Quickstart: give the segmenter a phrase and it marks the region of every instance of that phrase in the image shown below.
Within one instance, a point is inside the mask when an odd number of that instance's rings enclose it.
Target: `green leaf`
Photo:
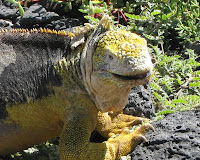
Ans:
[[[175,73],[176,77],[177,77],[176,80],[180,86],[181,85],[183,84],[183,81],[181,81],[181,78],[178,73]]]
[[[88,13],[88,10],[80,9],[77,10],[83,13]]]
[[[93,16],[95,14],[94,9],[94,7],[93,7],[89,9],[88,12],[89,16]]]
[[[200,75],[200,69],[199,71],[198,71],[193,72],[197,75]]]
[[[192,82],[194,83],[190,83],[189,86],[190,87],[199,87],[200,89],[200,82]]]
[[[168,101],[166,97],[165,96],[161,96],[161,95],[155,92],[153,93],[156,98],[162,103],[165,105],[169,104],[168,103]]]
[[[24,14],[24,10],[20,3],[19,2],[17,3],[19,10],[20,16],[23,16]]]
[[[168,14],[167,13],[166,18],[170,19],[168,18],[171,18],[174,14],[172,12]]]
[[[181,98],[180,99],[176,99],[172,100],[172,103],[176,104],[179,103],[188,104],[188,101],[185,100]]]
[[[127,0],[126,2],[126,6],[127,8],[130,7],[130,4]]]
[[[160,90],[160,86],[159,85],[155,83],[151,83],[151,87],[155,90],[158,90],[156,91]]]
[[[155,40],[157,38],[153,36],[152,35],[144,34],[143,34],[147,39],[151,40]]]
[[[93,0],[92,3],[95,4],[101,4],[105,1],[97,0]]]
[[[200,81],[200,77],[193,77],[193,79],[191,80],[196,81]]]
[[[54,0],[50,0],[53,2],[56,2],[59,3],[63,1]]]
[[[14,4],[15,3],[19,3],[17,1],[13,0],[7,0],[9,3]]]
[[[162,20],[166,20],[167,18],[166,14],[163,14],[162,16]]]
[[[148,18],[144,16],[142,16],[141,19],[143,20],[147,20]]]
[[[136,19],[139,20],[140,20],[140,16],[138,15],[136,15]]]
[[[99,8],[95,8],[94,11],[94,12],[99,14],[104,12],[103,11],[103,10]]]
[[[163,101],[162,98],[162,96],[155,92],[153,93],[156,98],[161,102]]]
[[[134,20],[136,19],[136,15],[134,14],[124,13],[125,15],[126,16],[131,19],[135,19]]]
[[[90,20],[96,24],[99,23],[99,20],[94,18],[90,16],[84,16],[84,18]]]
[[[189,64],[187,64],[188,70],[189,68],[189,73],[193,73],[192,66]]]
[[[103,4],[103,6],[106,10],[108,7],[105,1]]]
[[[124,13],[126,17],[127,17],[134,20],[147,20],[148,18],[144,16],[136,15],[134,14]]]
[[[155,10],[150,14],[153,16],[161,14],[162,11],[160,10]]]
[[[157,116],[162,115],[173,113],[176,111],[170,110],[163,110],[165,111],[160,111],[157,115]]]

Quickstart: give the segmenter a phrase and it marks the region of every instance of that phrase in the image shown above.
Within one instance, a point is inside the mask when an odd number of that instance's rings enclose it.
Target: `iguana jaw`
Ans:
[[[140,74],[131,76],[130,74],[129,76],[117,74],[113,73],[111,73],[115,78],[126,81],[138,80],[145,79],[149,77],[150,77],[151,73],[151,71],[147,71],[147,72]]]
[[[93,89],[93,92],[95,96],[95,102],[98,109],[102,112],[114,111],[118,111],[122,110],[125,106],[127,102],[130,91],[134,86],[141,85],[147,83],[149,80],[151,72],[151,69],[146,72],[139,74],[131,76],[121,75],[109,72],[110,71],[103,70],[102,71],[92,72],[91,79],[91,85]]]

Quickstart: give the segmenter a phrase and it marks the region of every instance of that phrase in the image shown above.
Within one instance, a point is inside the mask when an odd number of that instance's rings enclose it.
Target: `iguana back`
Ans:
[[[29,31],[27,30],[14,29],[9,31],[3,30],[0,31],[0,96],[0,118],[5,118],[7,114],[5,106],[18,103],[23,103],[31,100],[35,100],[44,96],[48,96],[52,91],[46,86],[51,85],[59,86],[62,83],[60,78],[52,65],[68,55],[71,49],[70,44],[71,39],[70,35],[64,35],[53,33],[40,33],[40,30]]]

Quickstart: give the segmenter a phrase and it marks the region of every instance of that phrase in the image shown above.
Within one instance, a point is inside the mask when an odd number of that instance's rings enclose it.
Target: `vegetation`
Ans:
[[[151,85],[152,89],[152,93],[154,96],[154,103],[157,113],[157,118],[160,119],[166,114],[175,112],[200,108],[200,54],[191,49],[192,43],[200,43],[200,9],[198,0],[128,0],[98,0],[94,1],[82,0],[50,0],[63,5],[66,12],[72,12],[75,7],[79,10],[90,23],[94,24],[98,23],[103,14],[107,14],[111,17],[114,28],[120,28],[132,31],[141,35],[147,39],[149,43],[149,50],[152,55],[154,64],[154,68]],[[37,149],[44,148],[36,154],[39,154],[47,149],[46,148],[54,150],[56,146],[49,143],[37,146],[33,149]],[[23,8],[20,6],[27,4],[28,0],[23,1],[7,0],[10,2],[17,3],[21,14],[23,17]],[[45,157],[44,158],[41,153],[39,160],[53,159],[57,158],[48,151],[44,153]],[[14,159],[23,159],[22,157],[16,154]]]

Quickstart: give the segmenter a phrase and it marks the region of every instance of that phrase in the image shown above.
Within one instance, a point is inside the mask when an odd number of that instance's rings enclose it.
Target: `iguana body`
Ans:
[[[143,136],[151,127],[150,123],[144,124],[130,133],[128,127],[139,124],[147,120],[142,118],[129,116],[120,113],[124,107],[128,98],[129,91],[133,87],[147,82],[152,66],[149,55],[147,51],[146,41],[142,38],[132,33],[124,31],[111,31],[107,30],[108,26],[106,17],[91,35],[84,44],[80,39],[81,34],[76,36],[71,33],[59,32],[41,29],[40,31],[12,30],[8,31],[2,30],[0,33],[0,155],[4,155],[18,151],[55,137],[60,136],[59,149],[59,155],[61,160],[87,160],[92,159],[105,160],[118,159],[122,156],[127,154],[144,138]],[[109,140],[102,143],[91,143],[89,140],[91,133],[95,129]],[[114,136],[119,133],[119,136]]]

